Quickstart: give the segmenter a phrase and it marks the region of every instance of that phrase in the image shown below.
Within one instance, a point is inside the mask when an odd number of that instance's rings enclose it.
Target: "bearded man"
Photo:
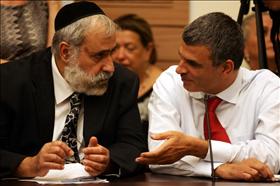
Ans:
[[[115,173],[119,176],[127,176],[141,171],[143,167],[139,166],[134,160],[140,153],[146,150],[146,143],[142,131],[137,104],[138,82],[137,76],[119,65],[112,63],[111,52],[116,44],[116,26],[96,4],[84,1],[66,5],[58,13],[55,20],[55,33],[52,48],[34,54],[22,60],[0,65],[0,177],[27,177],[44,176],[52,169],[63,169],[65,163],[81,162],[87,172],[93,176],[103,175]]]

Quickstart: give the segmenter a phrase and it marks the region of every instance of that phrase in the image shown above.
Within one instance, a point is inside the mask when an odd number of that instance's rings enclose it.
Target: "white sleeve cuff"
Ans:
[[[213,153],[213,160],[214,162],[218,162],[223,163],[230,162],[232,161],[232,157],[233,153],[234,150],[232,145],[228,143],[214,140],[211,140],[212,149]],[[206,161],[211,161],[210,156],[210,148],[208,148],[208,151],[206,157],[203,159]]]
[[[202,160],[197,164],[196,164],[193,176],[200,176],[207,177],[211,177],[211,162],[207,162]],[[214,170],[223,163],[214,163],[213,165]]]

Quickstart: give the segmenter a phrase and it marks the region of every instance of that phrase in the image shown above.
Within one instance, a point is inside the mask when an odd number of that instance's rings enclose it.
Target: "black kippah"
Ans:
[[[55,31],[57,31],[63,28],[80,19],[90,16],[94,15],[101,14],[105,15],[104,11],[97,5],[94,3],[92,2],[82,1],[80,2],[72,3],[64,6],[64,7],[61,8],[56,16],[55,21]]]

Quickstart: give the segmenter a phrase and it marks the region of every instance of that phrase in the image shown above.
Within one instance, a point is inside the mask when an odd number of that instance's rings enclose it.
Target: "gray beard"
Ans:
[[[83,93],[87,95],[98,96],[103,95],[106,91],[108,87],[108,83],[110,78],[113,74],[114,73],[102,72],[101,72],[96,75],[90,75],[85,72],[79,67],[77,63],[73,64],[74,63],[68,63],[64,70],[64,77],[65,79],[73,89],[76,92]]]

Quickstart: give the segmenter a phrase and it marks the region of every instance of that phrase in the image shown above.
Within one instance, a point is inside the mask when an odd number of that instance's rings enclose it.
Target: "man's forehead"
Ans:
[[[95,40],[93,41],[88,40],[84,42],[82,47],[89,53],[96,53],[110,51],[114,48],[115,48],[116,44],[116,43],[115,39],[111,38],[101,39],[103,38],[95,38]]]
[[[190,45],[183,42],[182,43],[179,48],[178,52],[180,56],[186,59],[188,59],[195,60],[199,58],[200,59],[211,59],[211,50],[205,45]]]

